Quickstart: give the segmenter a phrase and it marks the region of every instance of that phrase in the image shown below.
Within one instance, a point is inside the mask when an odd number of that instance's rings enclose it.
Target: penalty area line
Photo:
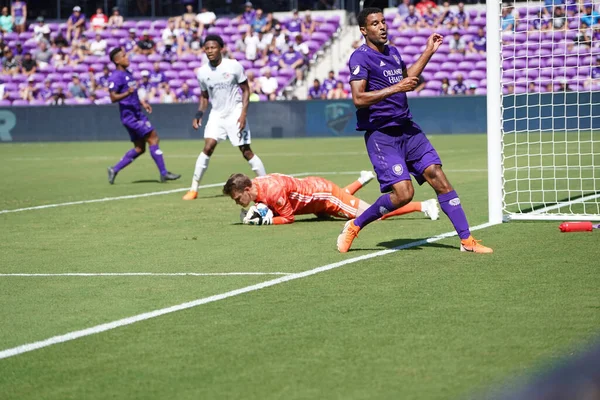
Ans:
[[[300,279],[358,262],[390,254],[398,251],[431,243],[457,235],[452,231],[425,239],[412,242],[395,248],[378,251],[329,264],[299,273],[295,273],[223,293],[144,313],[83,329],[56,336],[43,340],[22,345],[0,351],[0,360],[47,347],[104,332],[161,316],[188,309],[247,293],[263,289],[290,281]],[[496,224],[486,223],[471,228],[472,231],[483,229]]]
[[[140,272],[127,272],[123,273],[0,273],[0,278],[5,277],[128,277],[151,276],[194,276],[198,277],[209,276],[251,276],[274,275],[290,275],[294,273],[276,272],[228,272],[206,273],[183,272],[177,273],[162,273]]]

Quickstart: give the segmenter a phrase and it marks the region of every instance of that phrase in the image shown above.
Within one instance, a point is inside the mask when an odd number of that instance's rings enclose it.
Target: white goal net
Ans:
[[[488,42],[497,40],[497,46],[489,46],[488,51],[498,51],[488,55],[488,63],[497,62],[500,83],[494,92],[490,79],[496,71],[488,64],[488,96],[500,111],[494,116],[499,123],[498,141],[489,144],[500,148],[501,156],[490,168],[501,169],[490,173],[490,186],[501,183],[501,191],[490,190],[490,196],[501,196],[501,202],[497,199],[490,199],[490,218],[493,207],[501,207],[503,219],[600,220],[600,26],[596,12],[600,12],[600,1],[576,0],[560,4],[561,0],[555,0],[554,6],[534,1],[488,5],[488,29],[496,24],[498,31],[488,33]],[[490,10],[496,7],[498,21],[491,21]]]

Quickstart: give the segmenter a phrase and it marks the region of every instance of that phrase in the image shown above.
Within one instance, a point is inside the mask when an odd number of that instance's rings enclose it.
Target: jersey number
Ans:
[[[243,131],[238,132],[238,137],[241,141],[243,139],[244,141],[248,140],[248,136],[249,132],[247,130],[243,130]]]

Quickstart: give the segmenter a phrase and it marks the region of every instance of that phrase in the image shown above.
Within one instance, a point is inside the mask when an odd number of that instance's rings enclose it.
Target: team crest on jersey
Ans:
[[[394,54],[395,55],[392,55],[395,61],[400,65],[401,65],[401,64],[400,60],[398,56]]]
[[[393,173],[399,176],[402,175],[403,171],[403,168],[401,164],[397,164],[392,167]]]
[[[349,120],[353,118],[353,110],[350,104],[338,102],[334,102],[336,103],[325,105],[325,118],[327,122],[327,125],[332,132],[337,135],[342,135],[347,125]]]

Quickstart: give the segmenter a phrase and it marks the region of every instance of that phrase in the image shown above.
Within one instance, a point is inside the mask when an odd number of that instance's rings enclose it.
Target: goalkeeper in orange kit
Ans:
[[[243,224],[257,225],[284,224],[293,223],[296,215],[313,214],[320,216],[327,215],[347,219],[354,219],[371,205],[353,195],[375,177],[371,171],[362,171],[358,180],[343,188],[328,180],[320,177],[297,178],[281,174],[270,174],[252,179],[243,174],[232,174],[224,185],[223,193],[232,198],[239,206],[248,207],[253,202],[266,204],[273,213],[273,217],[268,216],[260,219],[253,218],[253,212],[252,208],[243,218]],[[390,213],[384,212],[382,219],[414,212],[422,212],[434,221],[439,218],[439,210],[435,198],[422,202],[412,202]]]

